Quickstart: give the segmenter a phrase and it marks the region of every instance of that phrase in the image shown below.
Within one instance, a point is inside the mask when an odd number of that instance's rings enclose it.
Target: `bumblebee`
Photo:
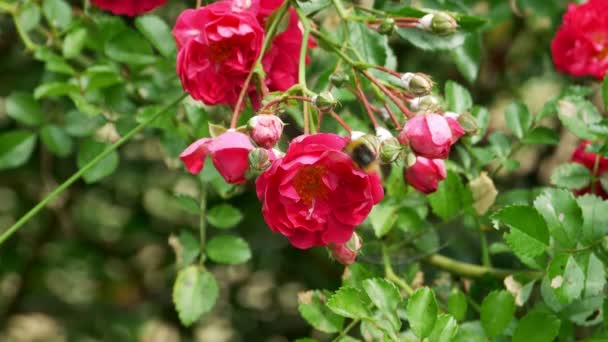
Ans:
[[[348,143],[344,149],[344,152],[347,153],[358,167],[368,173],[376,172],[380,177],[381,173],[378,155],[379,148],[379,142],[377,137],[369,134],[367,134],[357,138],[353,139]]]

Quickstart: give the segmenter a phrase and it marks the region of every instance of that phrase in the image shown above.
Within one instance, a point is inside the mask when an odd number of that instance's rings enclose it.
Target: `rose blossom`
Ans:
[[[264,37],[264,32],[255,15],[252,11],[242,10],[234,10],[232,2],[224,0],[194,10],[190,9],[181,13],[176,22],[173,32],[178,48],[177,71],[181,79],[183,87],[192,97],[209,105],[222,104],[234,105],[245,81],[261,51],[262,44]]]
[[[552,42],[551,49],[554,63],[557,69],[575,76],[581,76],[590,75],[598,79],[602,79],[608,70],[608,15],[608,1],[602,0],[592,0],[580,5],[570,4],[567,12],[563,17],[563,21]]]
[[[356,226],[363,222],[375,204],[383,198],[383,191],[379,177],[374,173],[367,173],[355,166],[351,158],[343,150],[349,139],[331,133],[321,133],[312,135],[305,135],[295,138],[290,144],[284,157],[273,161],[272,166],[258,178],[256,184],[257,197],[262,201],[262,212],[266,222],[272,231],[285,235],[294,247],[305,249],[318,245],[339,244],[344,243],[350,239]]]
[[[249,166],[248,155],[254,148],[248,137],[243,133],[232,131],[228,131],[214,138],[203,138],[196,141],[180,154],[180,158],[190,173],[197,174],[203,169],[207,155],[211,155],[213,163],[217,170],[228,183],[235,184],[241,183],[245,181],[245,174]]]
[[[248,125],[250,128],[250,135],[256,144],[261,147],[268,149],[273,147],[279,140],[282,134],[284,124],[278,116],[269,114],[260,114],[250,118]]]
[[[590,142],[588,141],[584,141],[576,148],[572,155],[571,160],[573,162],[578,163],[586,167],[593,174],[597,154],[590,152],[584,152]],[[595,194],[605,199],[608,199],[608,195],[603,189],[599,181],[598,181],[601,175],[608,171],[608,160],[600,155],[599,159],[596,178],[597,178],[595,186]],[[591,193],[591,185],[586,188],[576,191],[577,194],[582,194]]]
[[[155,8],[164,5],[168,0],[91,0],[92,3],[103,9],[111,12],[116,15],[120,15],[135,16],[142,13],[150,11]]]
[[[440,159],[429,159],[418,156],[414,165],[405,169],[404,177],[410,185],[419,191],[428,194],[436,191],[440,182],[447,177],[444,161]]]
[[[433,113],[418,115],[408,120],[398,137],[399,141],[405,145],[409,145],[412,151],[421,156],[432,159],[444,159],[448,157],[450,151],[450,147],[464,134],[464,131],[458,122],[452,118]]]

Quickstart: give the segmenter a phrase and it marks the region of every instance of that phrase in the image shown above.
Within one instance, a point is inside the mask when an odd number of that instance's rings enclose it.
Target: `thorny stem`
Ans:
[[[413,113],[403,105],[403,103],[397,98],[393,92],[389,90],[380,82],[377,79],[367,72],[363,70],[359,70],[359,72],[367,78],[379,88],[383,92],[388,96],[391,100],[406,116],[410,117]]]
[[[182,101],[188,94],[183,94],[178,98],[162,108],[154,114],[134,128],[119,140],[113,144],[100,154],[98,155],[49,194],[34,207],[23,216],[14,224],[3,232],[0,236],[0,245],[6,241],[10,237],[49,203],[67,189],[95,165],[132,138],[136,134],[159,117],[164,114],[170,109]]]
[[[379,125],[375,117],[370,104],[362,89],[361,84],[359,77],[358,77],[355,72],[354,77],[357,90],[357,97],[362,101],[366,111],[374,127],[375,128],[379,127]]]
[[[472,264],[458,261],[439,254],[434,254],[423,260],[430,264],[450,272],[464,276],[471,277],[481,277],[487,274],[499,278],[503,278],[512,274],[518,274],[534,278],[541,277],[542,273],[534,271],[526,271],[507,269],[503,269]]]
[[[396,284],[403,289],[407,296],[413,295],[414,291],[406,282],[395,273],[390,262],[390,258],[387,247],[383,245],[382,247],[383,259],[385,273],[386,279],[390,280]]]
[[[312,102],[311,98],[303,96],[297,96],[290,95],[286,96],[283,96],[273,100],[264,105],[259,111],[260,112],[264,112],[277,105],[284,101],[291,100],[295,100],[307,102]]]
[[[349,134],[352,133],[352,130],[350,126],[333,110],[330,110],[329,112],[333,119],[337,121]]]
[[[343,60],[348,64],[352,66],[360,65],[349,57],[343,52],[341,48],[339,48],[335,42],[324,34],[317,30],[311,28],[311,33],[315,38],[324,43],[328,46]]]
[[[383,106],[384,106],[384,108],[387,112],[396,129],[399,130],[401,129],[401,126],[396,116],[388,104],[388,103],[385,102]]]
[[[281,21],[290,6],[290,2],[285,1],[281,7],[277,10],[277,14],[272,22],[271,22],[263,42],[262,48],[259,55],[243,85],[242,89],[237,100],[232,116],[230,128],[236,128],[241,111],[242,106],[252,78],[256,73],[259,68],[262,68],[262,60],[266,51],[270,45]]]

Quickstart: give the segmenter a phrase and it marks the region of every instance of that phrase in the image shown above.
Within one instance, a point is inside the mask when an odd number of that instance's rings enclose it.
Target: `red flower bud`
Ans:
[[[355,262],[357,254],[362,247],[362,243],[360,238],[357,233],[353,233],[352,237],[348,242],[344,243],[332,244],[330,248],[333,256],[338,262],[344,265],[349,265]]]
[[[572,155],[571,160],[573,162],[578,163],[586,167],[589,171],[593,173],[595,166],[595,162],[597,154],[585,151],[590,142],[588,141],[584,141],[576,148]],[[604,190],[599,180],[608,170],[608,159],[600,156],[598,163],[595,188],[595,194],[605,199],[608,199],[608,194]],[[576,191],[578,195],[590,193],[592,186],[590,185],[586,188]]]
[[[417,157],[416,162],[413,166],[406,168],[404,176],[408,183],[417,190],[426,194],[432,193],[436,191],[440,182],[447,177],[444,161],[440,159],[429,159],[422,157]]]
[[[447,117],[434,113],[416,116],[407,121],[403,129],[398,136],[399,141],[403,144],[408,144],[413,152],[420,156],[432,159],[445,159],[449,154],[450,148],[464,133],[464,131],[457,121],[452,118]]]
[[[268,149],[273,147],[279,140],[282,134],[284,124],[278,116],[270,114],[260,114],[251,118],[248,123],[250,130],[250,135],[254,142],[259,146]]]

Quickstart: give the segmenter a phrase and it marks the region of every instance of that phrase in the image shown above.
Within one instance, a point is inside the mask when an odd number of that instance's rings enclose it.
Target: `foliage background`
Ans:
[[[330,260],[322,247],[303,252],[290,247],[285,239],[270,232],[265,225],[251,184],[244,192],[231,193],[234,189],[223,184],[210,167],[201,176],[212,181],[213,190],[208,207],[229,203],[239,212],[218,215],[218,220],[243,215],[234,230],[250,244],[252,259],[244,265],[233,266],[211,265],[222,291],[215,309],[191,328],[182,328],[172,304],[171,291],[176,272],[175,255],[168,238],[189,231],[195,234],[199,216],[189,202],[175,194],[198,195],[198,181],[182,170],[176,157],[192,137],[206,135],[207,122],[228,121],[228,109],[203,109],[192,105],[172,113],[130,142],[96,171],[108,177],[89,176],[94,183],[78,182],[33,220],[19,234],[0,248],[0,336],[17,341],[30,341],[33,335],[41,340],[185,341],[285,341],[312,334],[322,339],[300,316],[297,307],[297,292],[308,289],[337,289],[344,268]],[[86,17],[73,17],[70,23],[88,29],[83,53],[59,59],[25,49],[10,15],[0,14],[0,134],[25,131],[32,142],[10,158],[5,155],[6,134],[0,137],[0,228],[8,227],[53,188],[72,174],[99,142],[107,145],[181,91],[169,45],[152,48],[138,39],[116,43],[115,51],[100,53],[102,43],[111,39],[110,30],[136,30],[137,22],[132,19],[123,20],[125,27],[114,17],[91,24]],[[399,71],[428,72],[440,86],[452,79],[469,88],[475,103],[490,109],[489,132],[504,128],[502,112],[514,100],[522,100],[534,114],[561,91],[567,80],[554,72],[548,45],[565,9],[566,1],[523,0],[509,1],[431,0],[427,1],[375,2],[375,8],[390,8],[402,5],[459,10],[490,19],[482,32],[469,35],[463,47],[446,51],[422,51],[394,34],[390,40]],[[535,187],[546,185],[552,168],[569,157],[576,140],[565,132],[555,147],[528,147],[516,154],[519,165],[511,173],[501,172],[496,181],[500,192],[498,203],[532,199]],[[77,77],[92,76],[91,65],[102,66],[99,87],[88,91],[83,101],[43,95],[26,118],[7,114],[17,91],[31,94],[38,85],[64,81],[73,76],[63,63],[76,70]],[[455,221],[444,223],[428,246],[429,253],[441,248],[442,253],[464,261],[479,263],[478,233]],[[446,285],[459,280],[431,270],[418,260],[424,255],[405,253],[394,265],[413,277],[421,269],[428,284]],[[66,28],[50,26],[42,12],[39,23],[26,19],[33,35],[41,38],[58,57]],[[170,27],[178,13],[195,2],[172,1],[156,12]],[[314,77],[323,73],[328,54],[318,49],[314,51],[309,73]],[[499,253],[492,258],[496,266],[510,268],[523,266],[515,258]],[[474,299],[480,301],[491,288],[501,286],[499,280],[483,278]],[[329,30],[336,25],[335,13],[325,11],[317,17],[320,27]],[[361,258],[370,265],[381,264],[380,255],[371,245]],[[39,1],[19,1],[27,6],[44,5]],[[488,234],[490,243],[500,240],[500,234]],[[558,133],[562,130],[557,122],[549,121]],[[83,2],[71,1],[73,8],[80,8]],[[220,229],[210,229],[210,235],[223,233]],[[292,125],[291,135],[297,134],[297,125]]]

